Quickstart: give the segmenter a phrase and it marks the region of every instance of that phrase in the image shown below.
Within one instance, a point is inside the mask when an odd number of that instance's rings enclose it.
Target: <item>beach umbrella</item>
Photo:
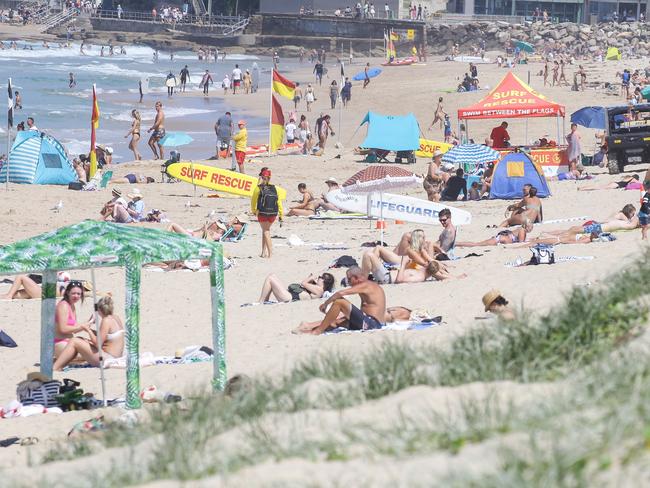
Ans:
[[[519,40],[515,40],[514,43],[515,47],[517,47],[522,51],[530,53],[534,53],[535,49],[533,45],[527,42]]]
[[[605,107],[593,106],[584,107],[571,114],[571,122],[587,128],[600,129],[606,129],[607,125],[607,121]]]
[[[498,151],[488,146],[480,144],[463,144],[454,147],[443,155],[442,159],[443,163],[474,165],[485,164],[500,159],[501,155]]]
[[[358,172],[343,183],[342,188],[342,192],[353,193],[362,193],[367,194],[368,202],[368,216],[371,217],[371,203],[373,194],[379,191],[380,199],[380,231],[380,239],[383,243],[383,192],[392,189],[421,185],[422,183],[422,178],[411,172],[399,167],[393,166],[382,165],[380,166],[371,166]]]
[[[161,139],[159,145],[167,147],[177,147],[189,144],[193,142],[193,138],[189,134],[182,132],[169,132]]]

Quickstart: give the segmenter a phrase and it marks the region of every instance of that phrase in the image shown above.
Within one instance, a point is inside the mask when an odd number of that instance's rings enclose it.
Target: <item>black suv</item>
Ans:
[[[636,162],[641,163],[650,162],[650,103],[627,106],[607,107],[607,131],[606,140],[608,148],[608,169],[610,174],[617,174],[623,170],[625,165]]]

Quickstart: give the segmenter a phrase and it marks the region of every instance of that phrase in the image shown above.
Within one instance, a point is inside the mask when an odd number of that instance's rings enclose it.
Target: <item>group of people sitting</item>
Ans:
[[[302,200],[290,208],[286,215],[289,216],[309,216],[317,214],[320,211],[330,211],[341,212],[341,210],[335,205],[327,200],[327,193],[341,188],[338,182],[334,177],[330,177],[324,182],[327,186],[327,192],[320,195],[320,197],[316,197],[313,192],[308,189],[305,183],[299,183],[298,190],[302,196]]]
[[[441,201],[457,201],[462,194],[462,200],[478,200],[485,198],[489,195],[494,167],[494,163],[489,163],[482,175],[480,182],[473,182],[468,188],[462,167],[457,169],[454,164],[442,162],[443,153],[439,150],[434,150],[432,161],[428,165],[427,173],[423,177],[423,187],[427,194],[428,200],[436,202]]]

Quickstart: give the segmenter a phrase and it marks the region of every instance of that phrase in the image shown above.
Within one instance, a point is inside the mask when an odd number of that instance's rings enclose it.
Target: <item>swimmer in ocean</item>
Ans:
[[[76,81],[74,73],[70,72],[69,75],[69,88],[73,88],[76,87]]]

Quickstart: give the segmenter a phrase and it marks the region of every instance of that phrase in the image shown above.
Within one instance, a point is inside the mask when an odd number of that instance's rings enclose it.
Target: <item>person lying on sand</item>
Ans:
[[[500,244],[513,244],[526,242],[528,234],[533,230],[533,224],[529,221],[527,221],[514,231],[507,229],[499,231],[494,237],[483,241],[475,242],[467,242],[469,241],[455,243],[457,247],[475,247],[496,246]]]
[[[266,278],[263,285],[259,301],[261,303],[266,303],[273,295],[278,302],[288,302],[320,298],[331,294],[335,284],[335,279],[333,275],[329,273],[324,273],[316,278],[311,274],[300,283],[295,283],[288,286],[284,285],[275,274],[269,274]]]
[[[629,189],[638,190],[641,188],[641,184],[639,181],[639,174],[634,174],[628,177],[623,177],[621,180],[601,185],[588,185],[576,187],[578,191],[590,191],[610,189]]]
[[[133,184],[144,184],[155,183],[155,179],[152,177],[148,177],[142,174],[129,173],[122,177],[117,177],[111,178],[110,183]]]
[[[485,312],[490,312],[504,320],[508,321],[515,319],[515,313],[508,305],[509,302],[504,298],[500,291],[493,289],[486,293],[482,298]]]
[[[300,183],[297,188],[302,195],[302,201],[298,205],[292,206],[286,216],[308,216],[315,215],[317,209],[320,204],[320,200],[316,199],[311,191],[308,190],[305,183]]]
[[[636,229],[639,225],[638,216],[635,215],[636,209],[632,204],[627,204],[621,211],[617,213],[605,222],[598,222],[593,220],[585,221],[582,225],[574,226],[564,230],[549,231],[545,234],[556,235],[564,235],[589,234],[593,232],[600,234],[604,232],[613,232],[623,230],[629,230]]]
[[[33,279],[37,276],[31,277],[28,275],[24,274],[22,275],[17,275],[14,279],[14,281],[8,292],[0,297],[0,298],[9,300],[16,299],[36,299],[42,297],[42,285]],[[68,281],[69,281],[69,275],[64,272],[57,272],[57,279],[56,296],[61,297]]]
[[[220,220],[205,223],[202,227],[192,230],[185,229],[180,224],[172,223],[167,227],[167,231],[204,239],[214,241],[219,241],[226,233],[229,229],[233,229],[231,236],[234,237],[238,236],[244,226],[248,221],[247,217],[243,214],[240,214],[229,221],[225,223]]]
[[[97,333],[85,324],[81,326],[83,331],[88,335],[88,339],[77,337],[71,337],[57,358],[52,369],[59,372],[79,355],[84,360],[92,366],[99,366],[100,360],[98,349],[99,339],[101,339],[103,359],[114,359],[124,356],[125,330],[121,319],[114,314],[114,304],[111,296],[105,296],[95,304],[95,308],[101,319],[98,338]]]
[[[385,267],[382,259],[368,251],[362,258],[362,269],[370,269],[373,276],[373,281],[382,284],[397,284],[422,282],[432,279],[438,281],[454,278],[463,278],[467,275],[462,275],[454,276],[449,273],[446,266],[440,262],[435,260],[431,260],[424,266],[418,264],[406,257],[401,257],[401,264],[399,270],[390,270]]]
[[[321,322],[315,325],[303,322],[294,332],[318,335],[337,327],[343,327],[353,330],[369,330],[383,328],[386,311],[386,299],[384,291],[377,283],[371,282],[358,266],[351,266],[346,273],[346,277],[350,287],[336,292],[320,305],[319,310],[326,315]],[[361,309],[358,308],[343,297],[350,295],[359,295],[361,299]],[[338,318],[340,314],[344,315],[342,319]]]
[[[529,183],[523,186],[523,196],[522,200],[515,204],[507,207],[506,212],[510,211],[511,215],[498,226],[500,227],[506,227],[524,224],[528,220],[533,223],[542,222],[543,218],[542,203],[537,194],[537,189]]]

